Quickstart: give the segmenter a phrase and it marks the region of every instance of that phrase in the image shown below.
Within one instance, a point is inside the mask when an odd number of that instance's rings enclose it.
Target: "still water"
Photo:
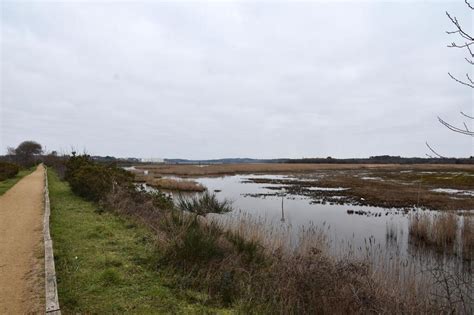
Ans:
[[[288,224],[296,231],[299,227],[313,225],[325,229],[331,243],[337,244],[341,242],[351,243],[355,246],[362,246],[369,238],[384,247],[388,241],[386,235],[387,229],[391,228],[396,230],[398,243],[404,247],[408,240],[408,215],[401,211],[376,207],[343,205],[314,203],[309,197],[289,194],[283,190],[277,191],[266,187],[283,186],[278,184],[258,183],[250,182],[248,178],[269,178],[276,179],[289,177],[282,175],[236,175],[221,177],[200,178],[194,179],[207,187],[210,192],[216,191],[218,198],[222,200],[226,199],[232,201],[234,209],[234,214],[241,212],[248,213],[255,217],[265,218],[275,224]],[[348,211],[363,212],[363,215],[348,214]],[[344,188],[340,188],[341,196],[344,192]]]

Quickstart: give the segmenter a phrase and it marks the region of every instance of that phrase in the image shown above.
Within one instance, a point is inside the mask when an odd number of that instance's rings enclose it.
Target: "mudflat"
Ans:
[[[44,313],[44,254],[42,229],[43,225],[43,210],[44,168],[41,164],[33,173],[25,177],[3,195],[0,198],[0,314],[9,314]]]

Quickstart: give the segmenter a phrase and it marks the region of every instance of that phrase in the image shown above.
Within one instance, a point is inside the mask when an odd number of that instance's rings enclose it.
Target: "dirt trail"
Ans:
[[[44,255],[42,227],[43,221],[43,200],[44,178],[44,169],[41,164],[34,172],[21,180],[13,187],[0,197],[0,314],[44,313]]]

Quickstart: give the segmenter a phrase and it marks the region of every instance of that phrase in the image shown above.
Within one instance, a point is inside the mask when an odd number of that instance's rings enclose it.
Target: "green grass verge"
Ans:
[[[172,287],[172,276],[170,272],[158,271],[157,249],[153,245],[153,234],[144,228],[109,213],[98,213],[96,204],[85,201],[72,193],[67,183],[60,181],[55,173],[48,170],[51,205],[51,230],[53,241],[57,275],[59,300],[63,313],[91,313],[95,314],[118,313],[152,314],[169,313],[193,314],[198,313],[222,313],[224,312],[204,305],[207,297],[203,294],[177,290]]]
[[[37,167],[33,167],[28,169],[22,170],[14,177],[3,181],[0,181],[0,196],[2,195],[12,187],[21,179],[26,176],[32,173],[36,168]]]

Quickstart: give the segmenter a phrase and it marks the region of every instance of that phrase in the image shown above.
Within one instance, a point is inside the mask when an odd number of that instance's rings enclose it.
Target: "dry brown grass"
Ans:
[[[357,200],[364,197],[362,204],[385,207],[402,207],[409,208],[416,206],[439,210],[469,210],[474,209],[474,198],[469,198],[467,195],[462,198],[453,199],[451,194],[434,192],[432,189],[441,187],[425,182],[420,182],[420,175],[411,177],[409,181],[405,181],[402,176],[393,178],[393,172],[383,172],[379,170],[374,174],[384,180],[374,180],[368,181],[361,178],[357,173],[347,174],[334,174],[323,178],[318,181],[318,186],[329,187],[346,187],[351,188],[344,194],[353,197]],[[474,177],[470,176],[472,180],[471,186],[453,187],[451,188],[474,189]]]
[[[446,213],[444,214],[438,215],[434,218],[433,223],[433,236],[434,242],[437,246],[446,247],[451,246],[454,244],[456,237],[458,224],[458,220],[456,215],[452,213]]]
[[[240,174],[261,173],[293,173],[323,170],[360,170],[364,169],[371,170],[381,169],[392,170],[424,170],[428,171],[439,170],[469,170],[474,171],[474,165],[435,165],[425,164],[415,165],[383,164],[297,164],[275,163],[259,163],[257,164],[224,164],[202,165],[172,165],[162,164],[140,165],[136,166],[137,169],[144,169],[158,175],[198,176],[210,176]]]
[[[472,216],[464,216],[463,219],[463,225],[461,229],[461,233],[462,245],[463,255],[465,259],[472,260],[474,259],[474,220]]]
[[[204,186],[194,181],[190,180],[181,180],[166,178],[147,178],[146,181],[147,184],[153,187],[166,190],[179,191],[183,191],[202,192],[206,190]]]
[[[409,227],[409,235],[411,240],[416,245],[421,245],[433,248],[440,252],[453,253],[462,255],[464,259],[470,260],[474,251],[474,233],[473,229],[472,218],[468,216],[458,216],[453,213],[442,213],[438,214],[424,213],[410,216]]]
[[[238,303],[238,311],[244,313],[271,314],[356,313],[378,312],[385,313],[432,311],[437,310],[426,295],[418,294],[416,299],[410,300],[411,294],[402,294],[402,288],[393,283],[388,287],[385,281],[380,281],[372,269],[366,262],[352,259],[340,259],[327,253],[326,235],[323,230],[313,227],[301,230],[296,239],[286,226],[272,227],[263,220],[256,220],[249,216],[243,216],[223,221],[220,217],[210,221],[204,220],[200,221],[203,227],[200,231],[210,236],[195,235],[206,241],[203,245],[194,244],[193,248],[202,247],[200,259],[189,261],[184,273],[195,275],[192,279],[185,279],[186,283],[204,287],[214,297],[229,303]],[[171,229],[167,237],[161,237],[162,242],[160,246],[173,255],[177,245],[180,253],[178,265],[181,266],[194,257],[187,257],[191,250],[184,251],[182,247],[188,242],[187,238],[190,224],[188,220],[183,224],[167,224]],[[202,255],[204,248],[209,255],[204,262]],[[212,247],[208,242],[212,239]]]
[[[409,225],[409,234],[411,238],[420,242],[424,243],[428,243],[431,241],[432,221],[430,215],[417,215],[411,217]]]

